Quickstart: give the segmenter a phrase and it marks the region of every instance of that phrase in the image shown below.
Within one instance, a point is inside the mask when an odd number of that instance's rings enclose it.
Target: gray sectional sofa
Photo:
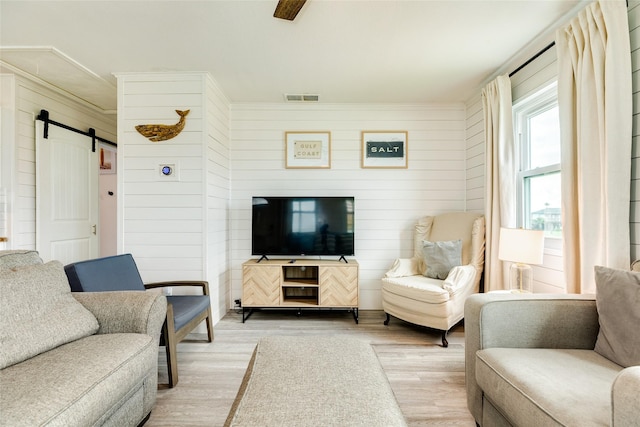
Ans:
[[[478,425],[487,427],[504,426],[608,426],[623,427],[640,426],[640,314],[640,274],[618,271],[606,271],[608,283],[598,285],[598,297],[579,295],[517,295],[505,293],[476,294],[468,298],[465,305],[465,336],[466,382],[468,407]],[[634,283],[624,289],[620,286],[628,273]]]
[[[159,293],[133,292],[71,293],[63,265],[55,260],[44,264],[35,251],[0,251],[0,391],[0,426],[138,426],[147,419],[156,400],[158,345],[162,326],[166,316],[166,298]]]

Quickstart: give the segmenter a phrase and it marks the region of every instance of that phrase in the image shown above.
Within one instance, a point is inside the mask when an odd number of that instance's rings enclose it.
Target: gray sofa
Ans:
[[[56,261],[43,263],[34,251],[0,251],[0,391],[0,426],[135,426],[145,422],[155,402],[157,389],[158,342],[166,313],[166,298],[159,293],[133,292],[71,293],[62,264]]]
[[[465,335],[466,383],[468,407],[478,425],[489,427],[500,426],[636,426],[640,426],[640,366],[624,367],[610,360],[595,350],[600,331],[598,307],[594,296],[566,295],[517,295],[504,293],[473,294],[465,303]],[[638,336],[638,323],[630,317],[629,328],[619,331],[628,340],[626,345],[633,346]],[[635,358],[640,353],[640,348],[635,348]]]

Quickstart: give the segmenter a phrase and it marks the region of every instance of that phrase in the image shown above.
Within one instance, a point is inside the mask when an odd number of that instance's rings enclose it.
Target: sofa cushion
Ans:
[[[26,266],[36,264],[42,264],[43,262],[37,251],[31,250],[4,250],[0,252],[0,269],[11,269],[17,267]]]
[[[95,333],[98,329],[98,323],[95,317],[72,296],[62,265],[58,260],[47,263],[0,270],[0,343],[0,369],[14,364],[61,345]]]
[[[600,327],[595,346],[595,351],[607,358],[624,367],[640,365],[640,305],[640,273],[597,266],[595,270],[596,291],[596,303]]]
[[[581,426],[610,425],[611,415],[611,387],[617,375],[622,368],[592,350],[530,348],[489,348],[476,352],[476,381],[483,391],[487,399],[500,409],[513,425],[562,425]]]
[[[140,391],[144,379],[150,375],[157,376],[157,342],[148,335],[123,333],[94,335],[66,344],[0,371],[0,383],[3,397],[0,401],[1,424],[15,426],[55,425],[64,426],[86,426],[101,425],[114,414],[125,401],[134,396],[135,405],[129,405],[128,421],[119,425],[135,425],[145,416]],[[151,381],[150,386],[156,389],[156,382]]]
[[[424,261],[426,268],[424,274],[426,277],[445,280],[453,267],[461,265],[461,260],[462,240],[452,240],[450,241],[438,241],[434,242],[428,241],[423,241],[423,247]]]

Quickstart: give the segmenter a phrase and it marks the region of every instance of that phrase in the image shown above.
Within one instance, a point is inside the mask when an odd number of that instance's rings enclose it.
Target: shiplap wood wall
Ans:
[[[630,219],[631,245],[631,261],[640,259],[640,209],[638,208],[640,200],[640,102],[640,0],[630,0],[628,4],[632,67],[633,109],[632,168]]]
[[[207,234],[206,245],[206,267],[205,276],[209,283],[212,296],[212,315],[215,321],[222,318],[232,306],[232,301],[230,291],[230,279],[229,262],[232,245],[230,239],[229,204],[231,185],[230,150],[229,126],[230,120],[230,112],[228,100],[209,75],[206,79],[206,163],[206,188],[207,192],[206,209]]]
[[[485,208],[484,204],[485,200],[485,156],[486,152],[485,148],[484,121],[482,101],[480,92],[466,103],[466,202],[468,211],[480,212],[484,213]]]
[[[228,102],[207,73],[135,73],[131,74],[118,74],[118,162],[120,169],[118,175],[119,196],[118,253],[132,253],[145,282],[176,280],[208,280],[211,294],[213,322],[219,320],[226,312],[229,304],[226,278],[228,242],[227,234],[228,224],[226,213],[230,185],[228,131]],[[189,110],[184,129],[177,137],[166,141],[152,142],[135,131],[135,126],[141,124],[175,124],[179,118],[175,110]],[[160,173],[161,165],[174,165],[174,175],[166,177]],[[173,293],[192,293],[175,287]]]
[[[263,195],[276,196],[355,196],[355,258],[359,263],[360,309],[381,309],[381,278],[396,257],[412,257],[413,227],[419,217],[454,210],[465,210],[465,109],[463,104],[439,105],[309,105],[288,103],[268,105],[233,105],[231,109],[231,160],[233,188],[230,205],[232,250],[231,257],[231,286],[233,299],[241,297],[241,264],[251,257],[251,197]],[[361,130],[408,130],[408,169],[361,169]],[[285,169],[284,131],[315,131],[331,131],[331,169]]]
[[[116,115],[107,115],[48,86],[12,73],[0,74],[2,81],[2,150],[3,154],[2,187],[6,188],[9,217],[8,225],[10,242],[7,247],[13,249],[36,249],[36,201],[35,176],[36,172],[35,161],[35,120],[42,109],[49,111],[50,119],[82,130],[95,129],[98,136],[111,140],[116,140]]]

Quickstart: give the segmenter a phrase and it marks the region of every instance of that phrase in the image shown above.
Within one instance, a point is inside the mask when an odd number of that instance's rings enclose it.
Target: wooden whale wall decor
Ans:
[[[151,141],[155,142],[167,140],[175,137],[182,131],[185,125],[185,118],[191,110],[175,110],[180,117],[179,121],[173,125],[156,124],[138,125],[134,127],[139,133],[147,138]]]

